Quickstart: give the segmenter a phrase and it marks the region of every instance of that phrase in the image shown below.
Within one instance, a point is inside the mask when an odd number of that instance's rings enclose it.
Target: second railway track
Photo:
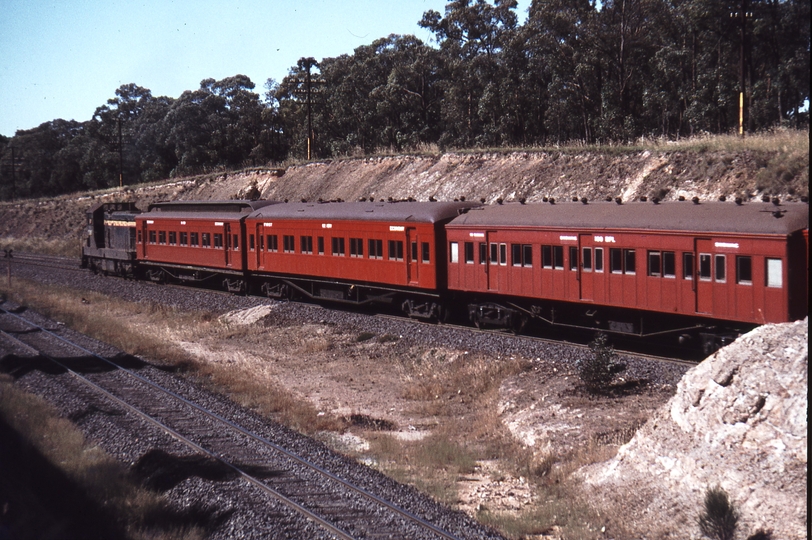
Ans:
[[[461,538],[470,536],[460,531],[451,532],[356,485],[268,439],[156,383],[113,360],[98,354],[62,336],[58,332],[11,310],[0,307],[0,326],[7,344],[53,362],[115,406],[141,418],[182,443],[191,451],[216,461],[224,468],[239,476],[248,484],[262,491],[319,526],[327,537],[346,538]]]

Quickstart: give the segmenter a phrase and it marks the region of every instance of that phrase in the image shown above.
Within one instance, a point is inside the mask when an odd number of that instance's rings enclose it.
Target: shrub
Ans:
[[[705,494],[704,503],[704,511],[700,515],[698,521],[702,534],[710,538],[718,540],[733,540],[740,515],[729,500],[728,495],[719,485],[712,488],[708,488]]]
[[[607,344],[607,336],[600,332],[593,341],[589,344],[592,354],[579,358],[576,362],[577,372],[589,392],[602,392],[608,389],[617,373],[626,370],[626,364],[618,361],[613,347]]]

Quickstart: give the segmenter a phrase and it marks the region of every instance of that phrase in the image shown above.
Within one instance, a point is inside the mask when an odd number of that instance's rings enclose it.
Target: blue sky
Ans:
[[[12,137],[17,129],[29,129],[58,118],[85,121],[124,84],[133,83],[150,89],[155,96],[177,97],[185,90],[197,89],[201,80],[208,78],[218,79],[245,73],[256,85],[255,91],[262,93],[268,77],[280,81],[300,57],[312,56],[318,59],[352,53],[355,48],[390,34],[414,34],[429,44],[431,35],[416,24],[429,8],[444,13],[446,0],[128,0],[0,0],[0,134]],[[531,0],[519,0],[518,19],[523,24]]]

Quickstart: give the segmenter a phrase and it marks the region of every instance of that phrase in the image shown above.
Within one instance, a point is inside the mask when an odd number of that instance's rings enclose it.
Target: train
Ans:
[[[82,266],[97,272],[158,282],[177,282],[206,285],[241,294],[257,294],[279,299],[307,299],[341,305],[396,309],[413,318],[442,322],[459,315],[477,326],[522,332],[530,322],[553,329],[578,329],[695,347],[708,354],[758,325],[803,319],[808,313],[808,202],[700,201],[697,197],[688,201],[553,200],[542,203],[506,202],[383,200],[295,202],[279,201],[172,201],[153,203],[143,212],[132,203],[102,203],[89,210],[83,238]]]

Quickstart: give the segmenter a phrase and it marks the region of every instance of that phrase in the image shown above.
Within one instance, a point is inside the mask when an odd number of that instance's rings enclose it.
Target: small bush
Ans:
[[[704,511],[700,515],[698,521],[702,534],[710,538],[718,540],[733,540],[740,515],[729,500],[728,495],[720,486],[716,486],[707,490],[705,494],[704,503]]]
[[[589,392],[603,392],[607,390],[616,375],[626,369],[626,364],[618,361],[613,347],[607,344],[607,336],[601,332],[589,345],[592,353],[577,360],[576,365],[580,378]]]

